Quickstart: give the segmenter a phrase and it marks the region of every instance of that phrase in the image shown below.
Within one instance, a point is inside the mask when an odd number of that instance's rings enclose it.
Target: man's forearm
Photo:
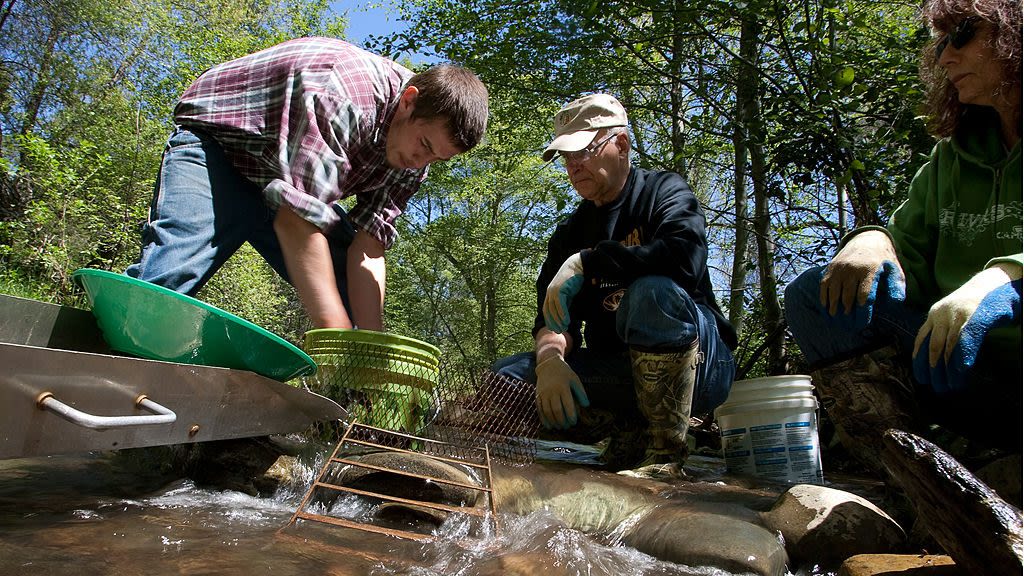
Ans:
[[[536,363],[539,364],[544,360],[553,355],[566,356],[573,346],[572,338],[566,333],[555,333],[543,326],[537,333],[535,337],[535,349]]]
[[[383,244],[365,232],[360,230],[356,234],[347,252],[347,271],[349,296],[354,322],[359,328],[379,331],[383,330],[383,313],[386,278],[386,264]]]
[[[328,240],[317,227],[298,216],[289,208],[281,206],[278,210],[274,223],[274,229],[280,243],[288,274],[309,317],[316,328],[352,328],[352,323],[344,307],[337,287]]]

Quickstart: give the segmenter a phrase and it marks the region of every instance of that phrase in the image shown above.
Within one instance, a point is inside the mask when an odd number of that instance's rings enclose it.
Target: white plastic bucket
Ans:
[[[734,381],[728,399],[714,411],[721,430],[723,452],[728,472],[732,474],[754,476],[780,482],[822,484],[823,480],[817,426],[817,401],[814,396],[810,375],[785,375]]]

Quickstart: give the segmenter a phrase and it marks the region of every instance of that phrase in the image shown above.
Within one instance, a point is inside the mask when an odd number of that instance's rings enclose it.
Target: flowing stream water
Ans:
[[[432,574],[714,575],[727,573],[711,568],[693,568],[658,560],[629,548],[569,528],[543,510],[524,516],[500,514],[500,531],[473,538],[467,521],[448,519],[436,532],[436,542],[423,543],[305,522],[284,529],[319,469],[326,448],[311,461],[294,464],[293,479],[268,498],[198,487],[190,481],[141,472],[115,452],[0,461],[0,575],[138,575],[155,576],[189,574],[357,575]],[[358,515],[359,499],[346,497],[334,504]]]

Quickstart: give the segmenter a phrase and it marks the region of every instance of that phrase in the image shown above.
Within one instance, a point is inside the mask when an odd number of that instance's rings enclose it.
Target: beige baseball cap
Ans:
[[[572,152],[581,150],[591,143],[599,130],[603,128],[622,126],[626,126],[628,121],[624,108],[616,98],[607,94],[594,94],[582,97],[567,104],[554,116],[555,137],[542,154],[544,161],[550,161],[558,151]]]

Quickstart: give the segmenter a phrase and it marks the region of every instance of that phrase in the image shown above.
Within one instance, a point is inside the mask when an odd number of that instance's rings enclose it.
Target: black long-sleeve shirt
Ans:
[[[538,313],[535,322],[534,335],[544,324],[542,311],[548,285],[564,261],[573,254],[583,251],[584,285],[571,304],[569,333],[575,346],[580,346],[583,322],[587,347],[593,351],[613,353],[625,350],[626,346],[616,335],[615,314],[624,291],[637,278],[653,275],[667,276],[677,282],[696,303],[705,305],[713,312],[720,336],[730,349],[735,349],[737,342],[735,331],[721,312],[714,296],[707,267],[706,219],[698,201],[683,178],[677,173],[666,171],[657,172],[633,167],[630,171],[622,192],[616,201],[600,206],[584,199],[570,217],[559,224],[548,243],[548,253],[537,280]]]

